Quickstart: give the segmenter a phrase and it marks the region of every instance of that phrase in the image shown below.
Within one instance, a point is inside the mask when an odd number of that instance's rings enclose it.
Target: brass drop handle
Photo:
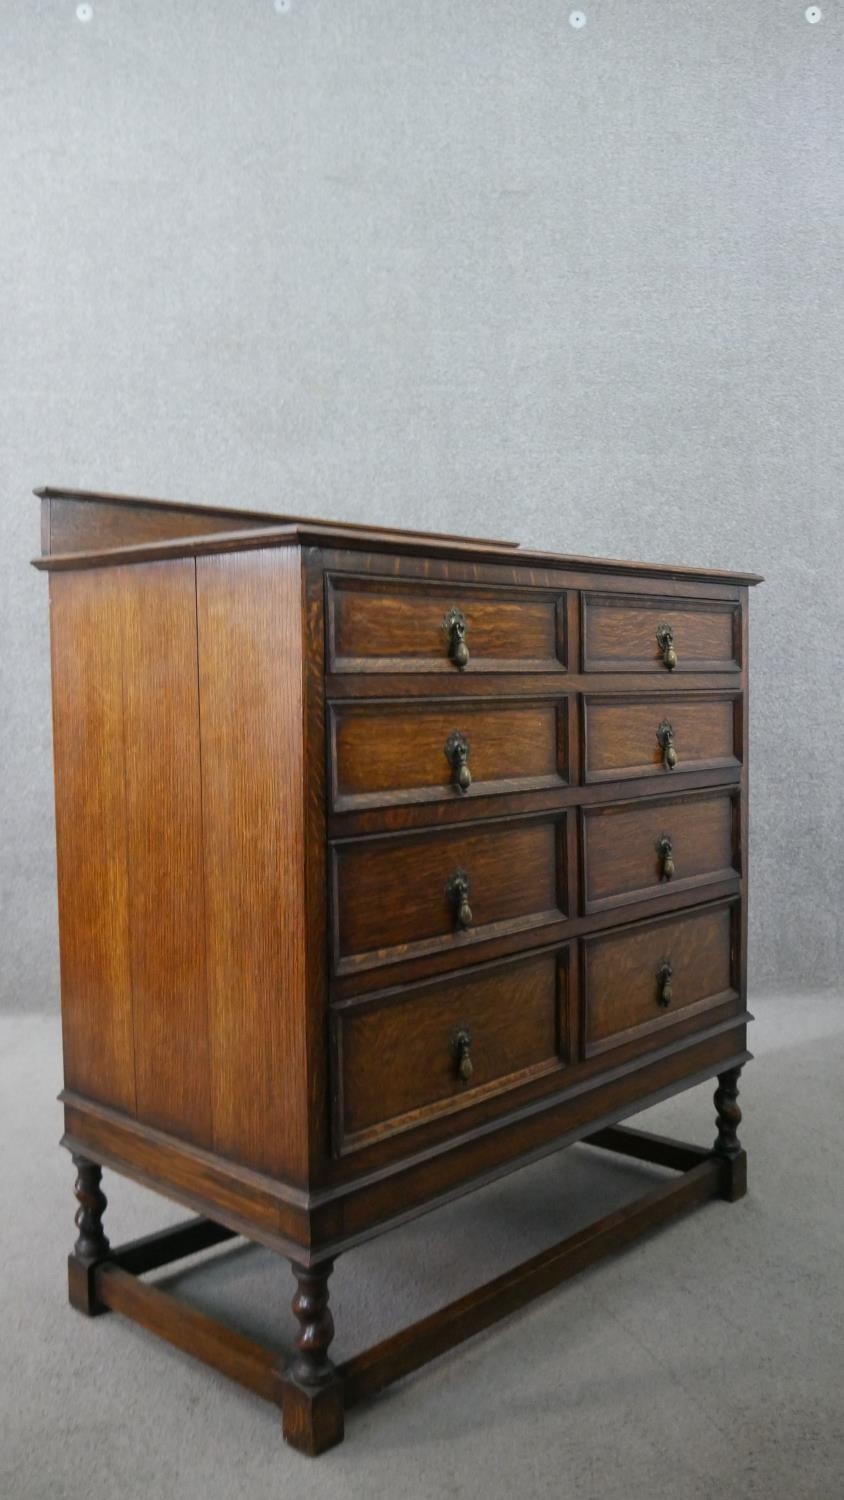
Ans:
[[[449,878],[446,884],[446,897],[454,912],[455,921],[458,928],[465,929],[469,928],[472,924],[473,919],[471,907],[469,903],[469,892],[470,886],[468,874],[463,870],[457,870]]]
[[[449,658],[461,670],[467,666],[470,658],[466,637],[468,626],[468,622],[465,615],[453,606],[447,612],[442,623],[442,629],[449,642]]]
[[[674,744],[674,731],[670,722],[666,719],[661,722],[657,730],[657,739],[663,750],[663,763],[667,770],[674,770],[678,760],[677,750]]]
[[[657,969],[657,978],[659,987],[658,996],[658,1004],[666,1009],[672,1002],[673,997],[672,984],[673,969],[670,961],[664,960]]]
[[[670,881],[675,873],[675,865],[673,853],[673,844],[669,835],[665,834],[658,839],[656,847],[661,861],[661,877],[663,881]]]
[[[455,1033],[452,1040],[452,1051],[455,1057],[458,1075],[461,1081],[466,1083],[472,1079],[474,1069],[470,1051],[471,1045],[471,1034],[467,1026],[461,1025]]]
[[[445,754],[452,767],[452,780],[457,791],[464,794],[468,791],[472,783],[472,777],[468,762],[470,747],[466,737],[459,731],[453,731],[449,736],[444,747]]]
[[[676,668],[678,659],[674,641],[674,634],[672,626],[667,623],[661,623],[657,629],[656,636],[659,647],[662,652],[663,661],[668,671]]]

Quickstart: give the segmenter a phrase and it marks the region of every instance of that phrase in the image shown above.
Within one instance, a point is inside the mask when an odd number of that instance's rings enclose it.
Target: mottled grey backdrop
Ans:
[[[35,1010],[58,1004],[46,581],[27,568],[39,531],[31,485],[49,482],[513,537],[558,550],[753,569],[768,576],[753,598],[752,986],[819,986],[837,981],[842,957],[842,399],[844,395],[844,3],[822,0],[823,21],[808,25],[802,0],[583,0],[586,26],[574,30],[560,0],[294,0],[284,14],[269,0],[93,0],[93,19],[81,23],[74,0],[0,0],[0,426],[2,735],[0,1005]]]

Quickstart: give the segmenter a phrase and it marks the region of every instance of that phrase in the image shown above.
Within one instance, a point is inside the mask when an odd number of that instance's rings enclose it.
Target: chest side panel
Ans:
[[[51,578],[50,593],[54,760],[64,1062],[65,1086],[87,1096],[134,1114],[135,1085],[129,926],[129,885],[126,837],[125,762],[123,711],[123,600],[120,577],[106,570],[95,575],[72,574]]]
[[[143,1121],[200,1144],[210,1143],[210,1104],[208,1088],[194,563],[189,560],[58,576],[51,581],[57,824],[66,1085],[69,1089],[134,1114]]]
[[[148,1123],[200,1144],[211,1144],[211,1105],[208,1074],[209,1039],[206,989],[198,687],[197,683],[195,569],[191,559],[121,570],[125,573],[123,703],[126,767],[126,829],[130,899],[130,949],[138,1116]]]

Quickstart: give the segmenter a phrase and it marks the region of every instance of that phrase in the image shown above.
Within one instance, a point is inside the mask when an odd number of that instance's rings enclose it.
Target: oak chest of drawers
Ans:
[[[65,1088],[65,1142],[77,1162],[78,1238],[69,1263],[71,1302],[84,1313],[118,1309],[281,1404],[287,1439],[314,1454],[343,1436],[343,1409],[648,1227],[707,1197],[739,1198],[746,1182],[736,1093],[746,1049],[747,595],[755,576],[558,557],[496,543],[45,489],[40,567],[49,570]],[[561,1145],[584,1139],[676,1170],[646,1197],[342,1366],[332,1364],[328,1279],[334,1257],[366,1238]],[[289,1364],[141,1279],[144,1273],[238,1234],[271,1247],[293,1263],[298,1351]],[[198,1217],[130,1245],[111,1247],[104,1228],[103,1165],[185,1203]],[[650,1103],[717,1075],[715,1147],[688,1147],[617,1123]]]

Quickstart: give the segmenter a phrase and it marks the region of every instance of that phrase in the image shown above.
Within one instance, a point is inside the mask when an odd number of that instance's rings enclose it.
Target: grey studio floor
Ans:
[[[219,1497],[365,1497],[576,1496],[586,1500],[720,1500],[726,1494],[777,1500],[839,1500],[844,1492],[844,1243],[842,1200],[844,1012],[841,996],[755,996],[754,1061],[744,1074],[741,1099],[751,1175],[750,1196],[735,1206],[715,1201],[579,1277],[349,1415],[345,1444],[313,1462],[283,1446],[276,1410],[114,1315],[87,1322],[66,1307],[63,1262],[73,1233],[72,1164],[58,1147],[60,1050],[56,1020],[5,1018],[0,1025],[3,1209],[1,1290],[0,1491],[3,1500],[215,1500]],[[548,1245],[577,1225],[640,1191],[649,1171],[582,1146],[548,1159],[340,1259],[332,1282],[339,1358]],[[257,1248],[227,1249],[193,1263],[179,1278],[184,1294],[285,1345],[292,1285],[286,1265]],[[108,1227],[115,1242],[183,1216],[180,1210],[107,1173]],[[706,1084],[639,1117],[651,1127],[702,1142],[712,1137],[712,1087]]]

